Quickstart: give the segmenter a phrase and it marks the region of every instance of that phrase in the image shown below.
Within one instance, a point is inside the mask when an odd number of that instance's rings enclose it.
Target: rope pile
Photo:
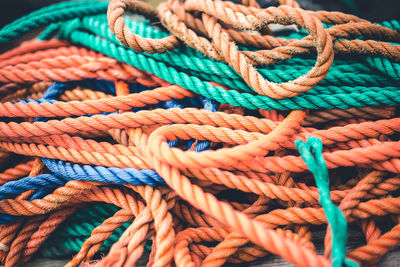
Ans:
[[[298,266],[344,266],[374,265],[392,248],[400,244],[400,119],[397,108],[400,102],[400,21],[392,21],[375,24],[353,15],[336,12],[303,10],[294,0],[279,0],[275,6],[261,7],[255,0],[244,0],[240,3],[215,0],[169,0],[160,4],[156,11],[146,3],[134,0],[64,2],[44,8],[13,22],[0,30],[0,43],[7,44],[29,32],[38,31],[40,38],[28,41],[0,55],[0,154],[2,172],[0,176],[0,260],[4,266],[21,266],[35,257],[71,257],[67,265],[132,266],[145,254],[148,266],[219,266],[226,264],[250,262],[273,253]],[[363,233],[366,242],[346,252],[348,224]],[[320,256],[313,242],[315,232],[325,232],[324,253]],[[270,24],[297,25],[274,31]],[[136,15],[127,16],[128,10]]]

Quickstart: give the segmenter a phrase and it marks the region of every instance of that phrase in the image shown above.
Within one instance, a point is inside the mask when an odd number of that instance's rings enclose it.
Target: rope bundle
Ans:
[[[6,43],[28,32],[45,26],[38,40],[28,41],[0,56],[0,142],[2,169],[0,176],[0,259],[5,266],[20,266],[38,255],[49,257],[73,256],[67,265],[132,266],[149,250],[148,266],[220,266],[226,263],[250,262],[272,253],[300,266],[354,266],[377,263],[383,255],[400,242],[399,228],[400,200],[397,193],[400,187],[400,120],[397,109],[400,98],[400,24],[396,21],[374,24],[352,15],[336,12],[302,10],[294,0],[278,1],[277,6],[262,8],[254,1],[233,2],[213,0],[170,0],[161,4],[156,11],[144,2],[129,0],[112,0],[109,4],[95,1],[66,2],[41,9],[0,29],[0,42]],[[365,237],[365,244],[346,252],[347,225],[360,229]],[[312,241],[314,233],[326,229],[324,255],[319,255]],[[294,32],[274,32],[268,26],[273,23],[298,26],[301,30]],[[124,18],[127,9],[146,18]]]

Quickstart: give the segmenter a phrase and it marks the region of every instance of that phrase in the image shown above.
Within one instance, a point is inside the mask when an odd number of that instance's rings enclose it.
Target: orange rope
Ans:
[[[326,227],[327,219],[319,203],[319,192],[305,162],[295,151],[294,141],[312,136],[321,139],[324,146],[323,154],[330,176],[330,198],[341,210],[349,224],[358,225],[366,237],[366,244],[352,250],[346,257],[362,264],[374,264],[393,247],[400,243],[400,199],[396,193],[400,187],[400,119],[395,107],[388,106],[306,111],[252,110],[221,103],[216,112],[200,108],[159,108],[166,103],[177,106],[190,101],[204,101],[198,95],[177,85],[172,85],[156,76],[91,50],[55,40],[29,41],[0,56],[0,142],[1,156],[0,191],[26,176],[34,177],[43,174],[51,174],[40,158],[67,161],[77,168],[132,169],[153,171],[166,182],[158,187],[85,180],[82,174],[55,186],[43,196],[31,200],[40,190],[30,188],[17,193],[0,195],[0,214],[23,217],[0,225],[0,261],[6,266],[18,266],[28,262],[57,228],[80,208],[96,202],[113,204],[121,209],[94,228],[77,253],[67,265],[132,266],[143,256],[146,241],[151,238],[153,243],[148,266],[221,266],[225,264],[252,261],[272,253],[298,266],[327,266],[331,264],[332,240],[331,228],[327,227],[324,255],[318,255],[312,241],[314,225]],[[278,7],[263,9],[253,0],[243,0],[241,4],[211,0],[169,1],[160,5],[157,12],[141,1],[111,0],[107,15],[110,28],[120,42],[138,52],[163,53],[173,50],[182,42],[212,58],[229,64],[257,94],[279,99],[296,96],[313,88],[327,75],[336,53],[377,55],[398,61],[400,53],[399,47],[391,44],[400,40],[399,32],[376,25],[352,15],[334,12],[304,10],[293,0],[281,0]],[[317,55],[316,64],[310,71],[293,81],[278,84],[266,80],[256,69],[257,65],[276,63],[315,50]],[[173,34],[160,39],[141,38],[125,25],[123,15],[127,8],[160,22]],[[40,99],[53,82],[78,82],[87,79],[107,80],[115,83],[115,95],[75,85],[60,94],[54,102],[18,100]],[[269,23],[296,24],[311,35],[300,40],[291,40],[274,37],[268,27]],[[98,254],[105,241],[123,224],[133,221],[106,254],[98,258]],[[379,217],[394,219],[394,226],[387,233],[381,229]],[[153,88],[131,93],[129,83],[136,83]],[[266,50],[240,51],[236,43]],[[198,147],[205,141],[210,142],[210,149],[198,153]],[[211,81],[225,93],[234,90]],[[12,153],[19,154],[16,163],[12,162]],[[326,30],[321,23],[334,24]]]
[[[14,56],[11,59],[8,54],[4,54],[0,63],[0,82],[9,83],[24,83],[41,82],[64,81],[79,80],[89,78],[102,78],[108,80],[117,80],[136,81],[147,86],[165,85],[169,84],[153,75],[140,71],[135,68],[87,49],[71,46],[65,47],[58,47],[58,45],[53,48],[53,43],[59,44],[59,41],[48,41],[50,49],[40,50],[39,49],[46,46],[47,42],[32,42],[28,44],[29,50],[25,51],[23,49],[17,48],[7,53]],[[39,51],[33,50],[36,46]],[[65,46],[67,44],[61,43]]]

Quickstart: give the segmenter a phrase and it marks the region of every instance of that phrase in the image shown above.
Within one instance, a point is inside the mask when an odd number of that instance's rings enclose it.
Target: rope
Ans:
[[[324,211],[329,222],[329,225],[332,229],[332,266],[343,266],[344,263],[347,266],[358,266],[358,265],[345,259],[346,253],[347,231],[347,223],[344,216],[338,207],[333,204],[329,196],[329,178],[326,164],[322,156],[322,143],[319,139],[313,138],[309,138],[305,144],[303,141],[296,142],[296,146],[299,151],[302,158],[306,163],[308,167],[315,177],[317,187],[318,187],[320,196],[319,201],[324,210]]]
[[[72,215],[64,222],[63,227],[59,227],[53,234],[52,238],[46,240],[46,241],[40,249],[40,254],[46,257],[52,257],[56,256],[60,257],[64,256],[68,256],[79,251],[82,245],[87,238],[89,238],[93,230],[109,217],[119,210],[114,205],[102,204],[97,205],[93,205],[81,209],[76,213]],[[112,244],[116,242],[129,225],[129,221],[124,223],[123,223],[121,227],[116,229],[109,238],[105,240],[104,244],[99,251],[105,252],[110,248]],[[148,246],[147,249],[151,249]]]
[[[359,107],[360,103],[367,101],[369,105],[375,105],[371,102],[380,101],[386,93],[380,94],[380,99],[376,93],[372,98],[372,92],[359,94],[333,95],[312,96],[299,99],[295,97],[278,101],[264,96],[242,93],[232,90],[227,91],[223,89],[201,81],[196,77],[192,77],[167,65],[163,62],[158,62],[151,58],[123,47],[119,47],[115,44],[109,41],[103,39],[99,39],[94,35],[87,33],[86,26],[85,32],[81,31],[70,32],[70,39],[73,41],[104,53],[132,65],[136,66],[140,69],[146,70],[174,84],[176,84],[222,103],[228,103],[237,106],[241,106],[252,109],[258,108],[265,109],[280,109],[329,108],[336,107],[344,109],[353,106],[349,101],[359,103],[355,105]],[[354,96],[357,101],[350,101]],[[389,104],[389,102],[384,100],[386,102],[381,104]],[[374,101],[370,99],[379,99]],[[79,25],[75,25],[74,28]]]
[[[397,194],[400,187],[400,121],[398,115],[400,76],[400,23],[396,21],[374,24],[351,14],[336,12],[303,10],[294,0],[280,0],[277,5],[263,8],[255,1],[185,0],[164,2],[155,10],[144,2],[128,0],[112,0],[109,4],[102,1],[83,1],[59,3],[34,12],[0,29],[0,42],[5,44],[30,32],[42,29],[39,40],[30,40],[0,55],[0,260],[4,266],[24,265],[37,255],[56,258],[69,257],[68,266],[134,266],[146,250],[150,250],[148,266],[218,266],[254,261],[271,253],[299,266],[354,266],[378,263],[381,257],[400,242],[398,220],[400,213],[400,199]],[[348,225],[360,228],[367,243],[346,251]],[[319,256],[313,242],[314,226],[327,227],[324,254]],[[298,31],[275,32],[271,24],[297,25]],[[145,17],[127,16],[129,11]],[[390,220],[391,229],[382,222]]]

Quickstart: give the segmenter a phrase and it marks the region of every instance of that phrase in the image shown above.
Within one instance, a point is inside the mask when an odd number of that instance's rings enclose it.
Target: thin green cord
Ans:
[[[330,197],[328,168],[327,168],[326,163],[322,154],[322,141],[316,137],[307,138],[307,143],[300,140],[295,141],[296,148],[300,153],[301,157],[307,165],[310,171],[314,176],[319,193],[319,202],[323,208],[332,232],[332,267],[342,267],[344,263],[347,267],[360,266],[353,261],[346,259],[347,228],[347,222],[341,210],[332,202]]]

